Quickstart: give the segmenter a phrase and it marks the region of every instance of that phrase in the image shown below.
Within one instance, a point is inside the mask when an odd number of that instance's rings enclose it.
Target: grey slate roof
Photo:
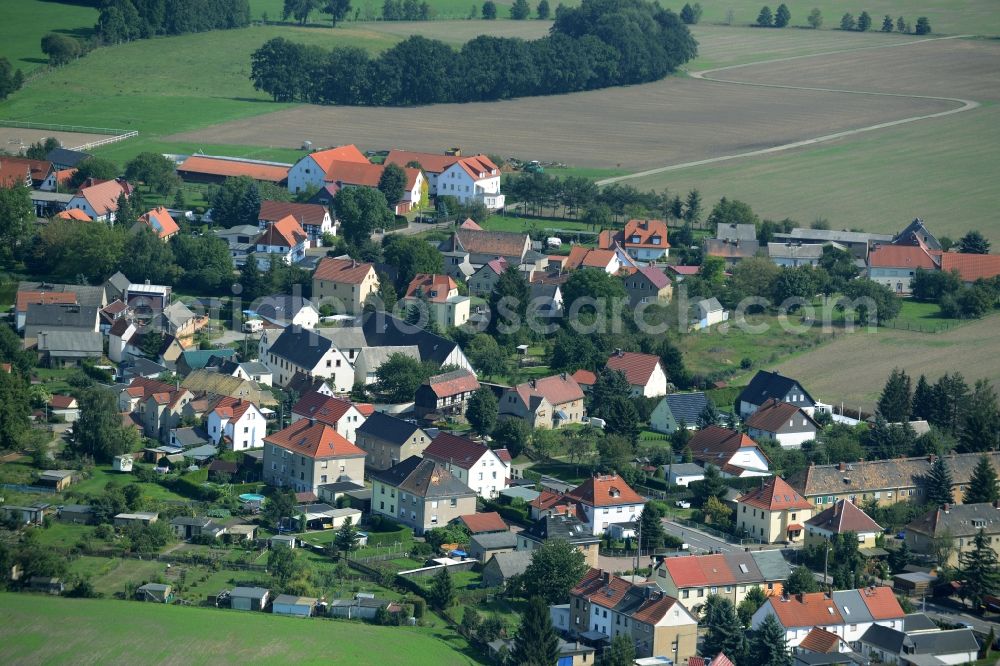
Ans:
[[[419,429],[417,425],[381,412],[373,412],[355,432],[359,435],[368,435],[395,444],[405,444],[414,433]]]
[[[824,244],[814,243],[780,243],[770,242],[767,247],[769,258],[776,258],[801,259],[817,260],[822,256]]]
[[[173,430],[174,440],[177,445],[186,448],[200,446],[208,443],[209,439],[205,432],[194,427],[180,427]]]
[[[874,620],[860,594],[857,590],[834,591],[832,595],[834,603],[848,623],[874,622]]]
[[[967,652],[978,652],[979,644],[971,629],[963,628],[933,632],[913,634],[907,638],[913,643],[915,654],[921,654],[946,655]]]
[[[54,353],[77,355],[95,355],[100,356],[103,351],[103,338],[101,334],[96,332],[80,332],[53,330],[52,331],[44,330],[39,332],[37,340],[38,350]]]
[[[361,349],[366,348],[367,344],[362,328],[358,326],[345,326],[332,328],[323,329],[323,335],[329,338],[337,349]]]
[[[407,324],[403,320],[378,312],[366,314],[362,324],[362,329],[368,346],[403,346],[416,345],[420,352],[420,361],[442,364],[458,345],[453,341]]]
[[[928,616],[922,613],[912,613],[904,616],[903,620],[904,622],[903,629],[905,633],[923,631],[936,631],[938,627]]]
[[[261,600],[268,594],[268,590],[266,588],[258,587],[236,587],[231,592],[231,597],[247,598]]]
[[[175,328],[179,328],[185,325],[189,321],[195,317],[195,313],[181,301],[177,301],[165,307],[162,312],[163,318]]]
[[[807,228],[795,228],[788,234],[774,234],[774,238],[782,239],[787,238],[807,240],[813,240],[821,242],[830,241],[848,243],[865,243],[873,241],[886,242],[892,242],[892,234],[880,234],[861,232],[830,230],[823,230]]]
[[[677,393],[669,394],[663,399],[667,404],[674,418],[678,423],[682,420],[687,424],[695,425],[698,421],[698,417],[707,405],[708,399],[704,392],[692,392],[690,393]]]
[[[662,467],[665,472],[669,472],[675,476],[689,476],[704,475],[706,469],[699,465],[692,463],[675,463],[672,465],[663,465]]]
[[[532,551],[515,551],[506,553],[497,553],[492,556],[485,566],[490,566],[491,561],[506,580],[512,576],[522,574],[531,563],[532,555]]]
[[[862,635],[860,641],[879,648],[889,653],[898,654],[907,642],[907,634],[882,625],[874,624]]]
[[[256,314],[273,322],[280,323],[289,322],[303,309],[307,307],[314,307],[311,301],[300,296],[280,294],[275,294],[262,297],[254,301],[252,308]]]
[[[948,533],[952,537],[974,537],[981,528],[988,535],[1000,534],[1000,510],[991,503],[955,504],[946,510],[941,508],[934,509],[908,524],[905,529],[933,536]],[[953,481],[960,481],[953,475]]]
[[[519,533],[537,542],[543,542],[549,539],[564,539],[574,544],[579,543],[598,542],[600,538],[589,533],[587,526],[575,517],[564,515],[549,515],[536,522],[535,524]]]
[[[268,351],[300,367],[313,368],[318,364],[323,355],[329,351],[333,345],[332,341],[314,331],[297,326],[290,326],[283,331]]]
[[[795,385],[799,386],[809,404],[815,404],[815,401],[805,388],[795,380],[775,372],[761,370],[754,376],[750,382],[737,398],[738,401],[743,401],[756,405],[761,405],[771,398],[782,400]]]
[[[505,532],[498,532],[479,534],[472,536],[470,541],[479,546],[484,550],[493,550],[505,548],[514,548],[516,544],[516,536],[513,532],[507,531]]]
[[[240,368],[246,373],[252,376],[255,375],[264,375],[271,374],[271,369],[265,364],[259,361],[249,361],[240,364]]]
[[[386,470],[371,472],[371,478],[396,487],[401,490],[424,498],[466,496],[476,496],[475,492],[451,474],[444,465],[416,456],[412,456]]]
[[[28,308],[25,321],[26,327],[39,328],[69,328],[96,329],[98,310],[98,306],[89,306],[54,304],[34,304]]]
[[[132,282],[121,272],[119,271],[109,277],[105,284],[112,289],[112,293],[117,297],[124,297],[125,293]]]
[[[761,573],[765,581],[773,581],[786,580],[791,574],[792,568],[782,555],[779,550],[768,550],[764,551],[757,551],[751,552],[751,556]]]
[[[401,354],[405,356],[420,361],[419,349],[414,345],[405,345],[403,346],[367,347],[362,347],[357,357],[356,364],[360,364],[370,369],[376,369],[388,361],[391,356],[395,354]]]
[[[83,161],[92,156],[88,153],[59,147],[52,150],[46,155],[46,160],[55,164],[71,168],[76,167]]]
[[[717,225],[716,238],[733,241],[752,241],[757,240],[756,228],[754,224],[737,224],[721,223]]]
[[[211,523],[211,519],[207,517],[178,516],[170,520],[170,524],[180,526],[191,526],[206,527]]]

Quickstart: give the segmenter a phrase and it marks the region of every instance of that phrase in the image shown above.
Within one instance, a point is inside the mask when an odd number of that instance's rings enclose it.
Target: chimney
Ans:
[[[532,389],[536,388],[536,380],[534,379],[530,379],[529,381],[529,385]]]
[[[838,470],[842,472],[847,470],[845,469],[847,469],[846,463],[842,462],[841,461],[838,465]]]
[[[936,459],[936,455],[932,453],[927,455],[927,460],[928,462],[933,464],[934,463]]]
[[[606,585],[610,583],[610,572],[601,570],[601,578],[602,582]]]
[[[942,508],[943,508],[944,513],[948,514],[950,511],[951,506],[949,503],[945,503]]]

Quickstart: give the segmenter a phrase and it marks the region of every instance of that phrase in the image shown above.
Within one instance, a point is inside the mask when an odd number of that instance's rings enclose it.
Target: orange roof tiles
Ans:
[[[704,463],[709,463],[719,466],[727,462],[742,448],[754,448],[760,450],[755,441],[745,434],[726,429],[714,424],[695,433],[689,442],[693,457],[697,461]],[[761,449],[761,454],[766,456]]]
[[[751,491],[738,498],[737,502],[758,508],[773,511],[779,511],[795,509],[811,509],[812,505],[797,492],[785,481],[780,477],[774,476],[762,487]]]
[[[420,273],[415,276],[408,286],[405,296],[407,298],[426,298],[429,302],[440,303],[446,302],[451,295],[457,295],[457,284],[453,278],[446,275],[428,274]]]
[[[544,398],[555,407],[569,402],[583,399],[583,392],[579,385],[571,376],[553,375],[517,385],[513,388],[525,405],[530,406],[534,397]]]
[[[131,188],[127,183],[114,180],[108,180],[81,187],[77,194],[87,200],[92,209],[100,216],[117,211],[117,199],[124,192],[128,197],[131,193]]]
[[[822,654],[837,653],[842,639],[835,634],[819,627],[814,627],[799,644],[799,648],[812,652]]]
[[[258,220],[265,222],[272,222],[277,221],[287,216],[292,216],[302,225],[322,226],[328,213],[326,208],[322,205],[297,203],[269,200],[264,200],[261,204]]]
[[[191,173],[222,177],[230,177],[247,176],[255,180],[280,183],[287,179],[289,167],[275,164],[264,164],[227,158],[199,155],[192,155],[176,168],[179,173]]]
[[[582,386],[592,386],[596,383],[597,377],[596,373],[583,369],[575,371],[571,376],[576,382]]]
[[[30,167],[22,162],[5,159],[0,159],[0,187],[7,188],[11,188],[17,185],[21,185],[30,186],[31,180],[31,174]]]
[[[618,475],[612,474],[591,477],[572,490],[567,493],[567,497],[577,500],[582,503],[597,507],[603,507],[633,504],[643,504],[646,500],[637,493]]]
[[[508,531],[508,526],[499,514],[495,512],[488,512],[484,513],[477,513],[460,516],[459,519],[469,530],[473,534]]]
[[[480,154],[477,155],[458,159],[456,162],[467,174],[475,180],[496,177],[500,176],[500,169],[487,156]]]
[[[29,306],[35,304],[58,304],[73,305],[77,303],[77,295],[73,292],[30,291],[19,291],[16,295],[16,305],[15,307],[17,312],[26,312]]]
[[[903,617],[904,612],[891,588],[887,587],[871,587],[859,590],[861,597],[868,609],[874,620],[894,619]]]
[[[55,217],[66,220],[70,220],[90,222],[92,219],[89,215],[82,210],[73,208],[75,209],[68,209],[57,213]]]
[[[631,352],[614,353],[608,360],[606,366],[610,370],[620,371],[624,373],[629,384],[633,386],[645,386],[648,382],[659,364],[659,357],[654,355]]]
[[[862,533],[877,533],[883,531],[881,527],[861,509],[847,499],[841,499],[832,506],[809,519],[805,524],[837,534],[849,532]]]
[[[338,259],[329,257],[321,259],[313,275],[313,279],[328,281],[343,284],[361,284],[374,269],[372,264],[359,262],[351,259]]]
[[[436,397],[441,398],[478,390],[480,385],[474,374],[466,370],[457,370],[455,371],[430,377],[427,381],[427,384],[434,393]]]
[[[424,450],[422,455],[426,458],[430,458],[465,469],[470,469],[491,450],[484,444],[462,437],[441,431]]]
[[[212,410],[223,417],[234,420],[238,420],[248,411],[255,406],[252,402],[246,400],[229,397],[219,397]]]
[[[627,222],[622,235],[623,243],[626,248],[641,248],[666,249],[670,247],[667,238],[667,225],[665,221],[656,219],[646,220],[632,219]],[[659,243],[653,242],[654,238],[659,238]]]
[[[978,279],[988,279],[1000,275],[1000,255],[990,254],[972,254],[946,253],[941,256],[941,271],[957,271],[964,282],[973,282]]]
[[[335,427],[339,421],[354,405],[346,400],[316,392],[311,392],[303,395],[300,399],[292,408],[292,413],[310,419]]]
[[[310,156],[325,172],[334,161],[362,163],[370,163],[367,159],[356,146],[352,144],[341,146],[311,153]]]
[[[360,457],[365,456],[365,452],[350,442],[330,426],[319,422],[313,423],[306,419],[302,419],[279,431],[265,437],[265,442],[314,459]]]
[[[582,580],[570,591],[570,595],[582,597],[597,605],[608,608],[613,608],[625,597],[632,585],[628,581],[601,570],[591,568],[584,576]]]
[[[256,243],[271,246],[282,246],[292,248],[309,238],[300,224],[291,214],[275,222],[268,224],[267,229],[259,236]]]
[[[771,605],[779,621],[784,628],[797,627],[824,626],[844,624],[845,620],[834,602],[824,592],[818,592],[782,597],[770,597],[767,602]]]
[[[165,207],[159,206],[140,216],[139,220],[153,230],[159,238],[166,239],[180,231],[179,227]]]
[[[421,168],[428,173],[441,173],[453,164],[461,159],[459,156],[429,153],[409,151],[393,149],[389,153],[384,162],[386,164],[394,164],[401,167],[405,167],[412,162],[419,163]]]
[[[334,160],[326,168],[324,177],[326,182],[334,183],[338,186],[347,185],[363,186],[373,188],[377,188],[385,167],[381,165],[372,164],[367,161],[363,163]],[[405,189],[409,192],[416,184],[419,170],[411,168],[404,168],[403,170],[407,177]],[[390,206],[396,202],[389,202]]]
[[[484,229],[471,218],[467,218],[459,227],[461,229],[465,229],[472,230],[481,231]]]
[[[882,267],[889,268],[906,268],[913,269],[920,267],[929,270],[937,269],[940,257],[936,258],[922,246],[892,245],[881,245],[872,250],[869,256],[869,267],[876,268]]]

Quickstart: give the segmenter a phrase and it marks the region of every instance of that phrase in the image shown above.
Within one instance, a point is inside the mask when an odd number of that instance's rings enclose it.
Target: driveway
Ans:
[[[678,538],[690,545],[690,552],[694,554],[703,554],[711,551],[732,552],[740,552],[744,550],[742,546],[729,543],[708,533],[675,523],[667,519],[663,519],[662,523],[665,531],[669,534]]]

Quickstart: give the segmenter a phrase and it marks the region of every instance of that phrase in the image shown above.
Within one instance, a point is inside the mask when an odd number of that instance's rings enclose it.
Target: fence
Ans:
[[[922,325],[907,321],[903,321],[889,320],[891,321],[879,322],[879,327],[891,328],[897,330],[903,330],[933,334],[945,332],[955,327],[958,322],[945,323]]]
[[[47,494],[55,494],[55,489],[54,488],[8,483],[2,483],[0,487],[6,490],[11,490],[28,493]]]
[[[137,136],[139,132],[135,130],[56,124],[41,123],[21,121],[5,120],[0,121],[0,126],[15,128],[34,129],[57,132],[97,134],[109,135],[108,138],[92,141],[73,147],[74,150],[87,150],[97,147],[121,141]]]

